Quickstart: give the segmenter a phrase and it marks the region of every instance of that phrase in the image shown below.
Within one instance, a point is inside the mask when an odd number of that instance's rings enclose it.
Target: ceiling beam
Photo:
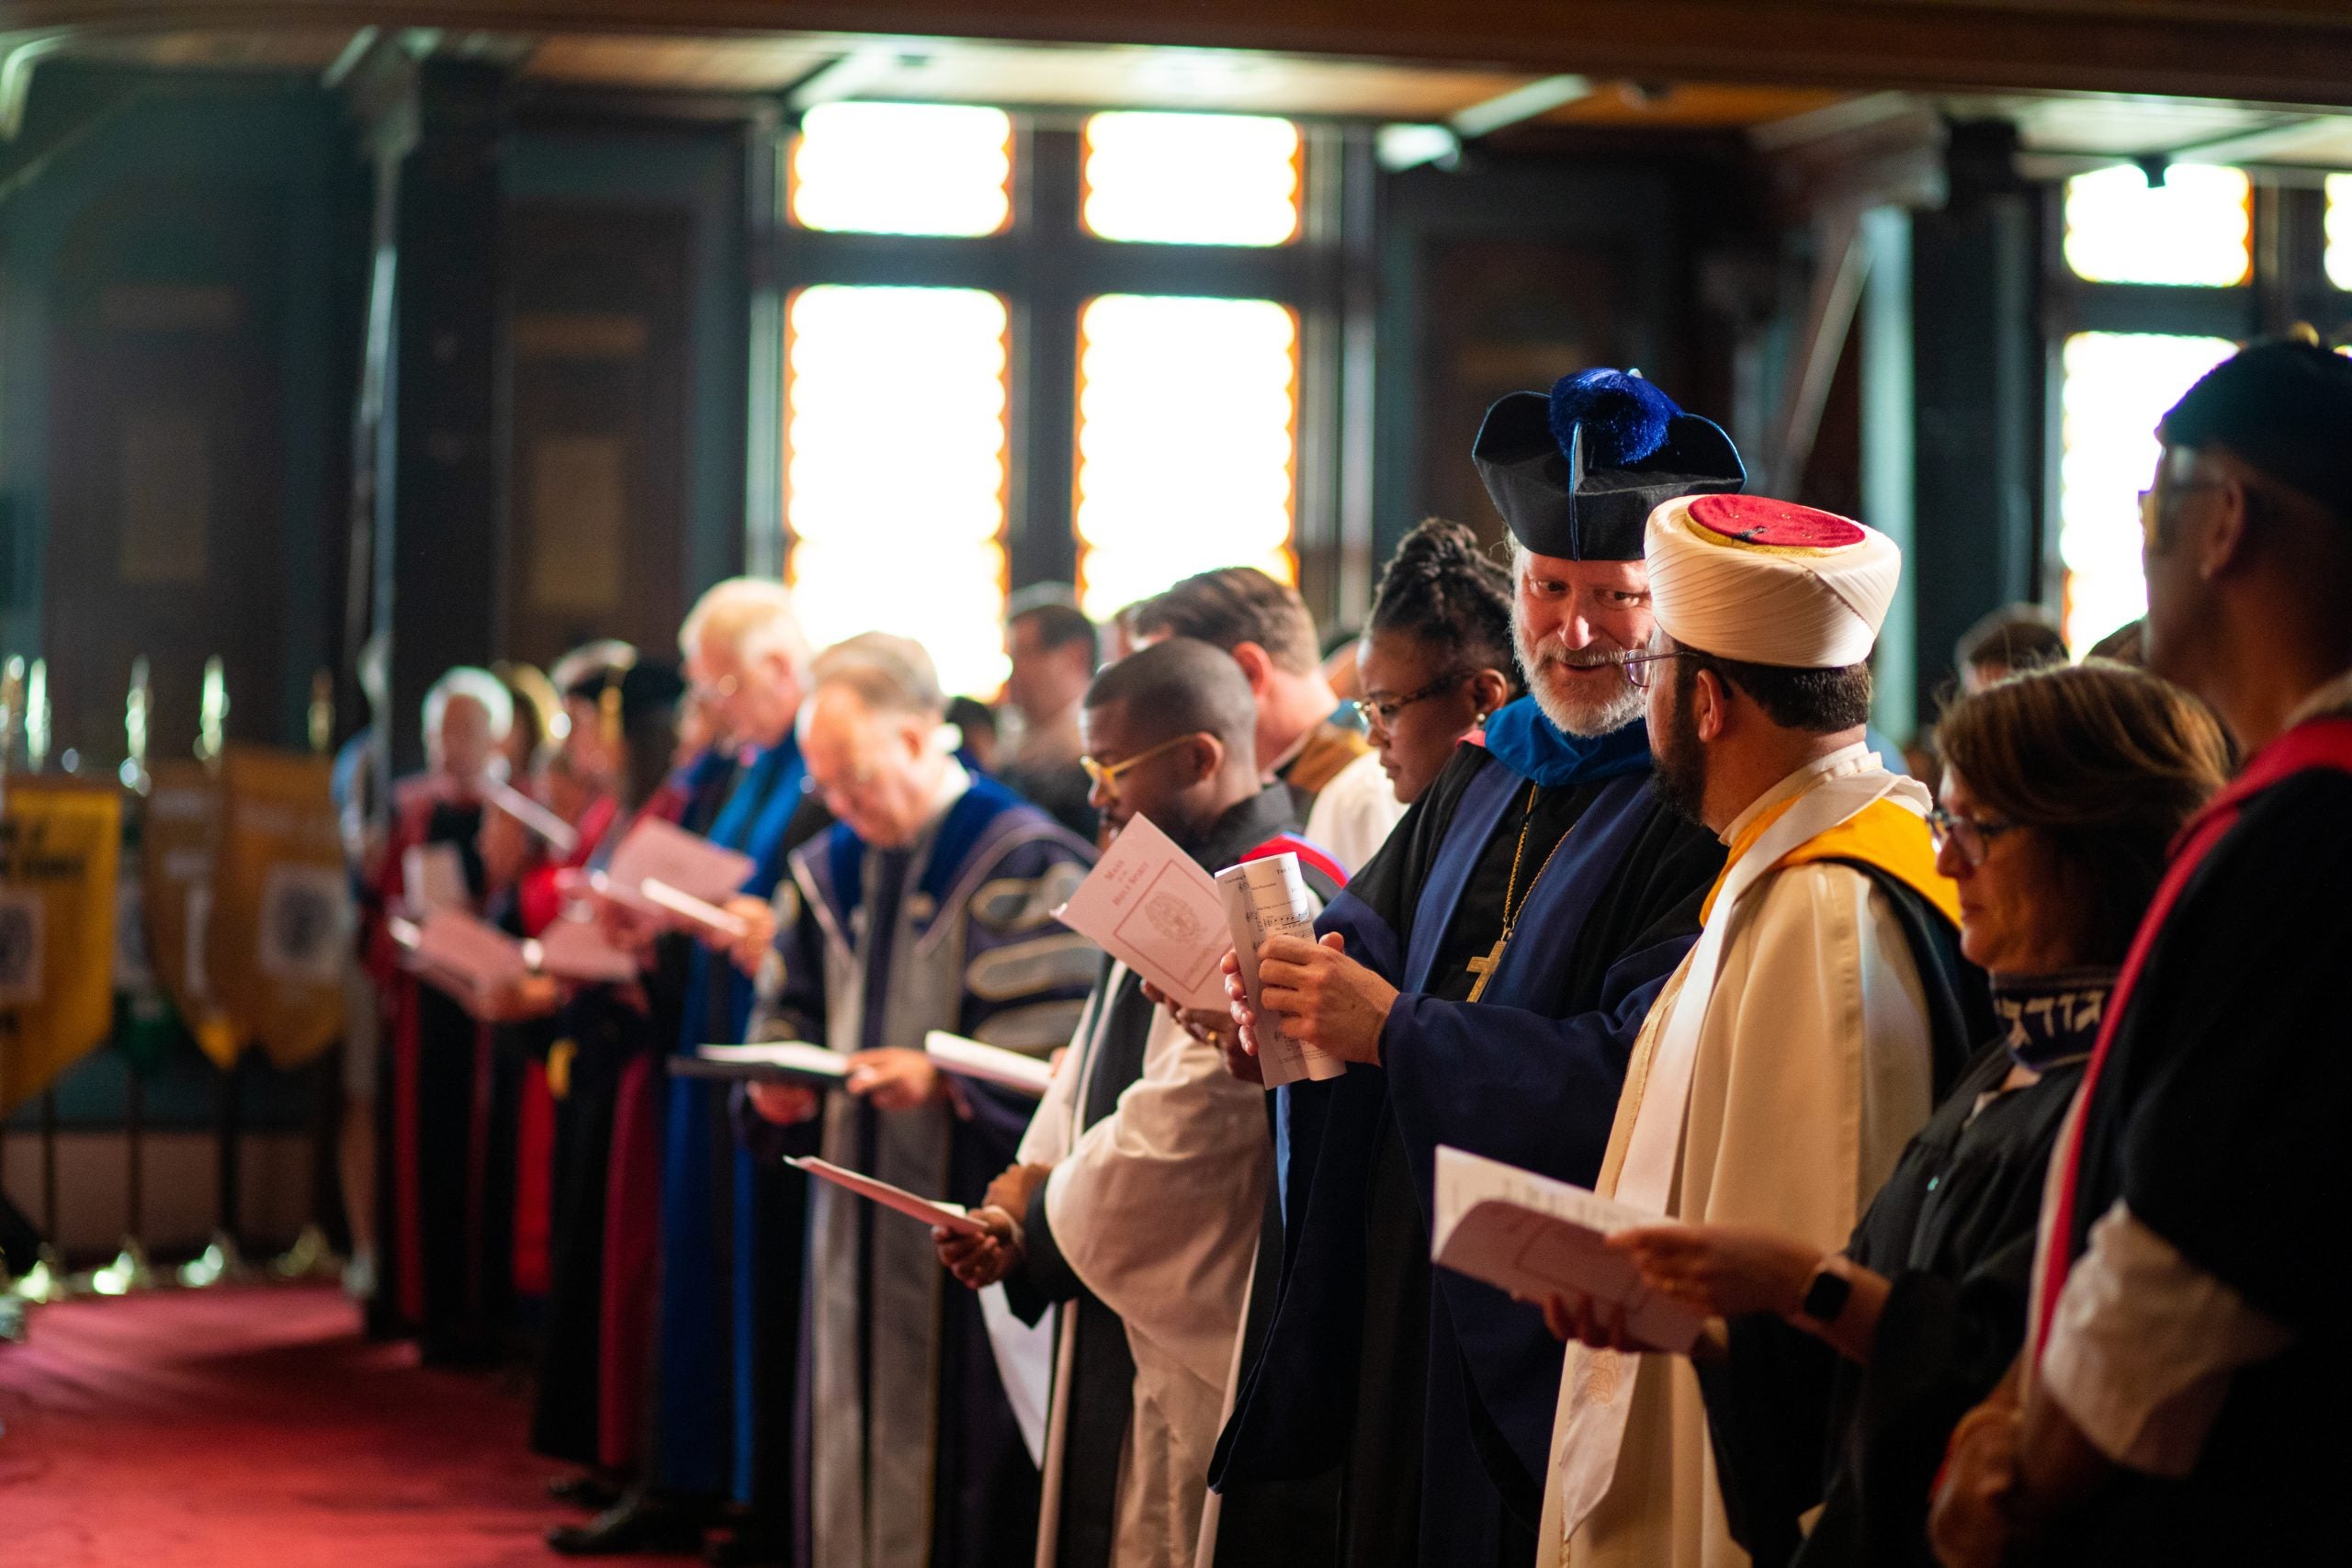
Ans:
[[[1103,6],[1099,0],[0,0],[0,30],[66,27],[176,30],[317,25],[432,26],[536,33],[578,31],[746,34],[784,31],[1251,49],[1362,58],[1448,62],[1551,74],[1960,91],[2094,91],[2199,96],[2314,107],[2352,106],[2352,11],[2335,0],[2274,0],[2185,7],[2170,0],[1581,0],[1531,7],[1521,0],[1196,0],[1181,6]]]

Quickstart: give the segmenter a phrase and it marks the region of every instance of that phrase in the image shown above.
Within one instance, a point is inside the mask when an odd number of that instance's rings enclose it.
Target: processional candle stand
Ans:
[[[98,1294],[113,1296],[151,1288],[157,1282],[143,1241],[145,1154],[144,1097],[145,1066],[133,1052],[126,1052],[124,1135],[126,1166],[124,1229],[116,1258],[91,1274],[88,1287]],[[145,829],[144,812],[153,780],[146,762],[153,696],[149,659],[142,655],[134,659],[125,708],[125,759],[118,774],[125,795],[124,853],[128,856],[141,844]],[[143,951],[147,939],[142,931],[134,933]]]
[[[180,1283],[192,1289],[249,1281],[255,1272],[243,1258],[241,1246],[242,1093],[245,1060],[241,1050],[233,1065],[220,1071],[216,1143],[216,1227],[204,1252],[177,1271]],[[217,654],[206,661],[196,752],[217,785],[225,748],[225,727],[230,706],[223,660]]]

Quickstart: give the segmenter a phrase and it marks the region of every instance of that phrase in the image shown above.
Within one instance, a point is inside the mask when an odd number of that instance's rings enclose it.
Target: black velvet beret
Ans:
[[[2169,412],[2158,426],[2158,437],[2168,447],[2222,447],[2270,478],[2313,499],[2347,525],[2352,525],[2352,360],[2308,342],[2283,338],[2253,344],[2204,375]]]

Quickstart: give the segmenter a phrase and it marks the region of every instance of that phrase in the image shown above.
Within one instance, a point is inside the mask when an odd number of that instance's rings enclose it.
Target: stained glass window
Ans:
[[[1000,625],[1005,600],[1008,313],[1004,299],[983,289],[822,286],[801,289],[788,306],[785,432],[787,571],[808,637],[820,648],[864,630],[885,630],[919,638],[932,652],[947,692],[991,696],[1006,673]]]
[[[1114,241],[1265,246],[1287,243],[1299,232],[1302,139],[1296,126],[1288,120],[1264,117],[1147,112],[1113,112],[1091,116],[1085,130],[1083,220],[1090,232]]]
[[[2146,604],[2137,495],[2152,483],[2161,450],[2153,432],[2161,417],[2200,375],[2234,351],[2234,344],[2221,338],[2085,332],[2067,338],[2063,355],[2060,551],[2064,569],[2064,626],[2068,642],[2078,655],[2098,639],[2143,614]]]
[[[2250,185],[2243,171],[2221,166],[2184,164],[2170,165],[2161,185],[2152,185],[2138,165],[2118,165],[2071,177],[2065,184],[2064,254],[2075,275],[2091,282],[2230,287],[2245,283],[2251,272]]]
[[[933,236],[974,236],[996,233],[1010,221],[1012,128],[1009,116],[995,108],[962,106],[843,102],[808,109],[792,149],[788,209],[795,222],[808,229]]]
[[[1294,461],[1298,370],[1296,318],[1286,306],[1269,300],[1106,294],[1089,302],[1081,311],[1076,514],[1082,601],[1098,620],[1193,572],[1230,565],[1254,565],[1286,581],[1293,581]]]

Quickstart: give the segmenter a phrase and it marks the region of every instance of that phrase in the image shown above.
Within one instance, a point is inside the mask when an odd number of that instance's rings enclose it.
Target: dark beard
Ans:
[[[1651,735],[1655,784],[1660,796],[1670,808],[1697,825],[1705,826],[1702,812],[1706,777],[1706,758],[1685,693],[1679,694],[1666,731]]]

